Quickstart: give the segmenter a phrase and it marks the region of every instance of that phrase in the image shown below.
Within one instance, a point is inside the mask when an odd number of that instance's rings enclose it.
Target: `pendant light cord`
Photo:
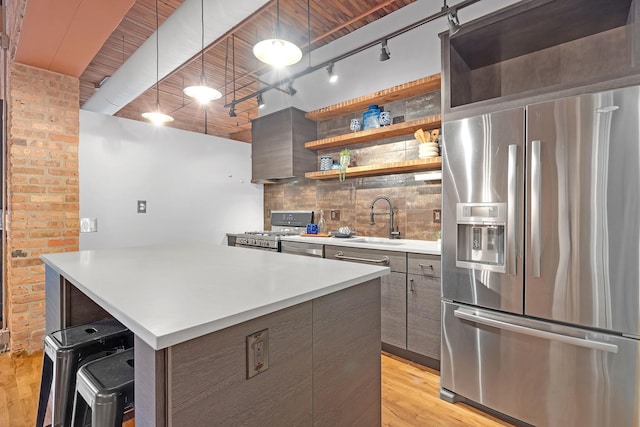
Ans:
[[[236,88],[236,78],[235,57],[235,33],[232,33],[232,65],[233,93],[233,98],[234,106],[235,108]]]
[[[158,0],[156,0],[156,93],[157,109],[159,112],[159,105],[160,107],[159,100],[159,21]]]
[[[307,0],[307,8],[308,38],[308,67],[311,68],[311,36],[310,17],[311,13],[310,6],[310,0]]]
[[[280,17],[279,8],[279,0],[276,0],[276,19],[275,38],[278,39],[280,38],[280,22],[279,15]]]
[[[224,101],[226,105],[227,103],[227,90],[228,80],[227,76],[228,72],[228,57],[229,43],[229,39],[228,36],[226,40],[225,53],[225,64],[224,79],[225,83],[224,84]]]
[[[201,53],[202,63],[201,76],[202,84],[204,84],[204,76],[205,72],[204,71],[205,67],[204,54],[204,0],[202,0],[201,3],[201,46],[202,48]]]

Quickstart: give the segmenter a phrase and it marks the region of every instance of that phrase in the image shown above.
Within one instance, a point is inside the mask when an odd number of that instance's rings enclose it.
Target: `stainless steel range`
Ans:
[[[280,240],[282,236],[297,235],[306,231],[307,224],[313,223],[314,216],[312,211],[272,211],[270,220],[271,230],[267,231],[251,231],[240,234],[227,234],[229,246],[244,247],[280,252],[281,248]]]

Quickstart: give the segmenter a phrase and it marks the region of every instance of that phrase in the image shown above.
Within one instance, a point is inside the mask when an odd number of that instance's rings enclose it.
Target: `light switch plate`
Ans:
[[[246,354],[247,368],[246,370],[247,380],[258,374],[263,372],[269,368],[269,336],[268,329],[264,329],[246,337]]]
[[[331,220],[335,221],[339,221],[340,219],[340,210],[331,210]]]
[[[434,209],[433,212],[433,222],[436,223],[441,223],[441,210],[439,209]]]
[[[80,223],[80,232],[84,233],[93,232],[97,232],[97,218],[81,218]]]
[[[137,203],[137,213],[146,213],[147,211],[147,204],[146,200],[138,200]]]

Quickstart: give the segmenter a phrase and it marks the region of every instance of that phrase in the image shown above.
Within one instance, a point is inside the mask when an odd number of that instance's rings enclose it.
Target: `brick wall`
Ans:
[[[421,181],[416,182],[413,173],[372,177],[348,178],[343,183],[337,180],[312,180],[301,178],[264,186],[265,229],[269,229],[270,211],[283,209],[287,210],[302,209],[315,210],[317,223],[321,208],[329,230],[336,230],[341,226],[348,226],[362,236],[389,237],[388,217],[376,217],[375,224],[370,225],[369,205],[376,196],[385,195],[391,199],[394,209],[394,222],[404,239],[436,240],[436,234],[440,229],[440,223],[433,222],[433,209],[441,209],[441,184]],[[411,134],[367,143],[348,146],[351,151],[352,166],[375,164],[414,159],[418,157],[418,143]],[[402,115],[406,121],[440,113],[440,91],[430,93],[386,104],[384,108],[394,117]],[[361,118],[361,111],[318,123],[318,139],[348,133],[350,120],[354,118]],[[331,156],[337,163],[341,148],[318,151],[318,157]],[[389,206],[383,201],[376,203],[376,212],[384,212]],[[340,210],[340,220],[330,220],[330,210]]]
[[[5,226],[7,242],[5,258],[7,321],[11,334],[10,347],[13,352],[25,351],[29,353],[41,349],[44,335],[45,310],[44,267],[39,255],[46,253],[78,250],[79,224],[78,142],[79,134],[79,79],[13,62],[10,68],[8,111],[7,176],[7,213]]]

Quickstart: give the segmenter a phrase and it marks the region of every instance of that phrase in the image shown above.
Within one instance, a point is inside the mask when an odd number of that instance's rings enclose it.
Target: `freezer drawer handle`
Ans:
[[[613,353],[618,353],[618,345],[611,344],[579,338],[541,330],[517,325],[493,319],[486,318],[462,309],[456,309],[454,313],[454,317],[493,327],[539,338],[562,342],[567,344]]]
[[[343,252],[339,251],[333,256],[337,259],[350,261],[371,263],[382,264],[386,265],[389,264],[390,260],[388,256],[384,256],[380,259],[370,259],[357,257],[345,256]]]

